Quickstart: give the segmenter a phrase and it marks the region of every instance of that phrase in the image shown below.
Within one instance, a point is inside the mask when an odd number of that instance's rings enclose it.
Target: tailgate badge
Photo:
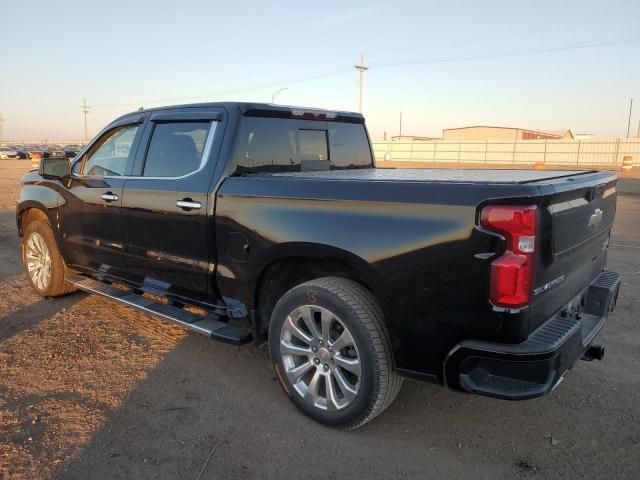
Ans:
[[[589,219],[588,226],[591,227],[598,225],[602,221],[603,213],[601,209],[597,208],[592,215],[591,215]]]

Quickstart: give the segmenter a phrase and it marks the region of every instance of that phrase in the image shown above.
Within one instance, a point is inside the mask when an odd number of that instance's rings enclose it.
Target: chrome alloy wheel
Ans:
[[[25,261],[30,278],[34,285],[40,290],[46,290],[50,283],[51,279],[51,258],[49,250],[43,237],[38,232],[33,232],[27,240],[25,250]]]
[[[357,347],[351,334],[340,318],[327,309],[314,305],[304,305],[292,311],[287,317],[282,328],[280,338],[280,352],[284,369],[288,379],[295,390],[306,402],[317,408],[328,411],[335,411],[345,408],[355,400],[361,384],[362,369]]]

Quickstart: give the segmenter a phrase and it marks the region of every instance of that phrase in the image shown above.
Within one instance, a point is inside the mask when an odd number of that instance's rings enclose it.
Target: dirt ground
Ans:
[[[122,478],[195,479],[206,465],[202,478],[369,478],[589,478],[636,479],[640,466],[640,195],[621,195],[608,264],[624,276],[618,308],[599,337],[608,349],[603,362],[580,362],[554,392],[542,398],[521,402],[509,402],[453,393],[441,387],[407,381],[393,407],[371,423],[355,432],[340,432],[317,425],[297,412],[277,384],[264,350],[249,346],[239,348],[221,344],[98,297],[79,293],[55,301],[38,298],[28,287],[20,262],[14,212],[19,177],[27,170],[26,162],[0,161],[0,479],[109,479]]]

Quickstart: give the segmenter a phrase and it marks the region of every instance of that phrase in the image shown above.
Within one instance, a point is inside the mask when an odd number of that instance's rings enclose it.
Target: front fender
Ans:
[[[63,200],[59,193],[44,185],[31,184],[21,186],[20,197],[16,209],[16,220],[19,236],[23,236],[22,223],[22,217],[25,211],[35,208],[43,212],[47,217],[57,237],[59,229],[58,207]]]

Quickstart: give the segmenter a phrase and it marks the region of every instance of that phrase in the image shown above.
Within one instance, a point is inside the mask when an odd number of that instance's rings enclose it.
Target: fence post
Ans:
[[[514,142],[512,154],[512,164],[516,165],[515,164],[515,156],[517,145],[517,135],[516,138],[515,137]]]
[[[546,164],[546,160],[547,146],[547,139],[545,139],[544,142],[544,147],[543,160],[543,164]]]
[[[458,141],[457,159],[457,162],[460,163],[461,144],[461,142],[463,141],[459,140],[461,141]]]
[[[410,151],[410,160],[413,160],[413,151],[414,143],[412,140],[410,143],[411,146]]]
[[[615,151],[613,161],[615,167],[617,167],[617,161],[619,150],[620,142],[620,138],[618,137],[617,139]]]
[[[580,154],[581,140],[578,140],[578,146],[576,160],[576,166],[579,167],[579,158]]]
[[[487,160],[488,142],[488,138],[485,142],[484,160],[484,164],[486,165],[487,164]]]
[[[433,150],[433,154],[432,161],[435,162],[436,158],[437,143],[437,139],[435,139],[434,142]]]

